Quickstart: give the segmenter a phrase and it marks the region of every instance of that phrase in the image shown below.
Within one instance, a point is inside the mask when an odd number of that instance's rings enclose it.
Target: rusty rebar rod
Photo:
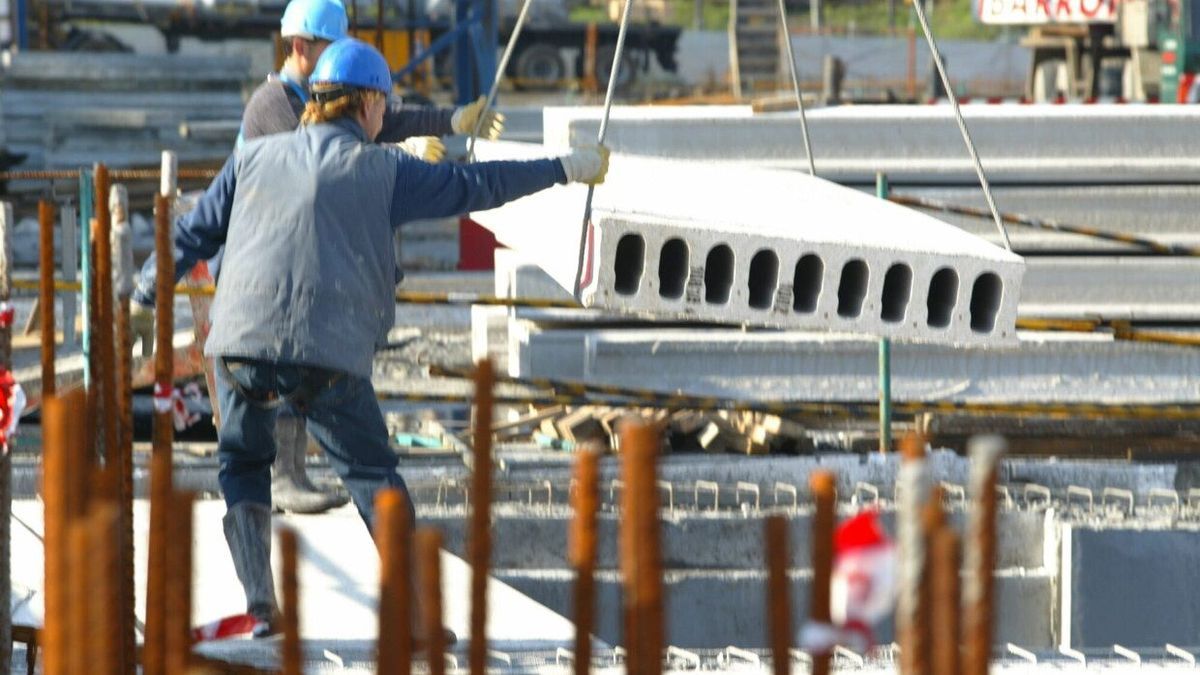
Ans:
[[[406,495],[398,489],[390,488],[378,492],[375,499],[376,523],[375,537],[380,555],[379,627],[377,645],[377,672],[383,675],[410,675],[412,668],[412,599],[413,581],[411,567],[412,525],[409,521],[409,509]]]
[[[282,621],[281,660],[283,675],[302,675],[302,647],[300,637],[298,560],[299,552],[298,537],[294,529],[286,527],[279,530],[279,539],[281,559]]]
[[[50,202],[43,200],[39,202],[39,289],[38,304],[40,315],[42,389],[43,396],[51,396],[55,394],[56,377],[55,350],[56,339],[54,310],[55,306],[54,283],[54,232],[55,208]]]
[[[897,638],[901,647],[900,668],[901,675],[926,675],[928,671],[928,642],[926,638],[927,622],[922,621],[922,590],[925,580],[926,548],[921,519],[923,505],[928,501],[929,485],[925,460],[925,438],[919,434],[910,432],[900,443],[902,459],[897,478],[897,523],[899,590],[896,613]]]
[[[492,453],[493,399],[495,377],[491,360],[485,359],[478,363],[474,374],[475,396],[473,415],[473,454],[470,556],[471,570],[471,599],[469,661],[471,675],[485,675],[487,662],[487,587],[492,544],[491,537],[492,470]],[[426,634],[442,631],[441,625],[425,625]]]
[[[156,303],[155,404],[151,466],[151,509],[148,554],[148,572],[146,608],[146,629],[143,652],[143,664],[146,675],[160,675],[165,672],[165,583],[170,497],[173,491],[172,461],[173,427],[171,396],[173,389],[173,315],[174,265],[169,214],[171,209],[171,200],[161,194],[155,198],[157,268]]]
[[[120,514],[115,502],[104,500],[93,506],[91,513],[79,522],[84,523],[87,531],[85,566],[72,570],[73,574],[86,577],[90,596],[87,606],[89,630],[86,640],[89,646],[88,666],[86,672],[98,675],[121,675],[129,671],[122,666],[121,628],[117,617],[119,606],[119,550],[118,539]],[[83,636],[71,636],[78,640]]]
[[[830,471],[817,471],[810,475],[809,487],[814,500],[815,509],[812,526],[811,559],[813,578],[809,612],[810,620],[819,625],[828,625],[832,623],[831,610],[831,588],[834,530],[836,515],[836,478]],[[812,675],[827,675],[830,671],[830,653],[822,651],[812,655]]]
[[[791,675],[792,621],[788,572],[790,561],[786,518],[781,515],[772,515],[766,519],[764,528],[767,569],[767,595],[768,603],[767,620],[774,675]]]
[[[167,611],[165,617],[164,636],[166,669],[169,675],[188,675],[191,667],[191,631],[193,564],[193,517],[195,494],[189,491],[180,491],[171,493],[171,525],[167,558],[169,573],[166,583],[165,601]]]
[[[940,527],[930,538],[931,615],[931,639],[932,643],[931,670],[932,675],[960,675],[961,636],[960,629],[961,602],[959,576],[960,565],[959,538],[951,527]]]
[[[663,650],[665,643],[663,620],[662,569],[660,544],[658,491],[656,472],[657,455],[661,441],[660,430],[657,425],[631,421],[623,425],[619,435],[623,458],[621,471],[626,486],[622,499],[622,521],[621,554],[624,577],[629,629],[625,637],[631,672],[655,675],[661,672]]]
[[[430,675],[445,675],[444,634],[440,628],[443,624],[440,552],[442,540],[441,532],[432,528],[421,528],[416,532],[415,541],[421,590],[423,597],[421,604],[423,626],[439,627],[425,632],[425,650]]]
[[[119,437],[117,445],[118,503],[121,513],[121,598],[123,661],[131,671],[137,662],[135,558],[133,505],[134,495],[132,381],[132,339],[130,323],[130,296],[132,289],[132,242],[128,219],[128,195],[123,185],[114,185],[110,193],[109,206],[113,223],[113,257],[120,265],[114,265],[114,284],[118,295],[116,330],[116,364],[118,425]]]
[[[85,517],[78,516],[71,519],[67,525],[68,547],[68,571],[65,584],[69,600],[64,603],[67,613],[67,620],[65,642],[66,666],[65,673],[89,673],[92,654],[90,639],[97,630],[92,626],[89,608],[92,598],[87,571],[93,562],[89,555],[89,527]]]
[[[993,575],[996,553],[996,528],[997,502],[994,489],[998,479],[998,463],[1006,448],[1004,438],[997,436],[981,436],[972,438],[967,445],[971,460],[970,483],[973,505],[969,520],[965,551],[967,573],[963,596],[965,654],[962,671],[966,675],[986,675],[989,671],[992,640],[994,608],[994,582]]]
[[[71,633],[71,563],[70,524],[82,510],[79,492],[86,490],[83,469],[79,460],[83,454],[83,419],[86,407],[84,393],[77,389],[58,396],[47,397],[43,404],[43,460],[41,493],[45,507],[44,601],[43,670],[48,675],[63,675],[70,672],[69,655],[71,648],[68,637]]]
[[[99,415],[99,427],[103,429],[103,456],[106,462],[106,469],[116,467],[117,426],[118,410],[115,364],[112,265],[111,227],[110,209],[104,207],[102,200],[110,193],[111,186],[107,167],[99,163],[94,170],[95,195],[98,202],[96,210],[97,224],[95,243],[95,275],[97,330],[92,336],[92,350],[99,355],[96,360],[99,370],[93,382],[93,393],[99,390],[97,411]]]
[[[575,570],[576,578],[574,589],[574,618],[576,631],[574,671],[575,675],[586,675],[590,673],[592,648],[591,635],[595,618],[595,574],[597,551],[597,516],[599,509],[599,453],[592,449],[586,449],[577,455],[574,472],[575,489],[571,496],[573,512],[569,544],[569,559]]]

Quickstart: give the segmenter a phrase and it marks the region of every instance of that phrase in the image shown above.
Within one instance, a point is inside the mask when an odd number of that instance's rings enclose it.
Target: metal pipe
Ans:
[[[15,224],[12,207],[8,202],[0,202],[0,317],[0,347],[0,368],[12,371],[12,321],[9,313],[11,294],[11,232]],[[11,568],[12,476],[11,453],[6,439],[0,450],[0,607],[11,606],[11,589],[12,579]],[[0,616],[0,663],[12,663],[12,618],[10,612],[2,612]]]
[[[995,492],[998,476],[998,463],[1006,448],[1004,438],[997,436],[977,436],[968,442],[968,452],[971,458],[970,485],[974,507],[970,513],[965,553],[967,573],[963,596],[963,604],[965,608],[964,629],[965,656],[962,671],[966,675],[986,675],[989,670],[993,629],[994,591],[993,573],[996,554],[996,523],[997,503]]]
[[[91,242],[90,238],[94,199],[91,170],[81,169],[75,173],[79,180],[80,228],[80,252],[82,307],[82,320],[83,381],[84,389],[90,387],[91,377],[91,348],[90,344],[92,312],[90,305],[91,281]]]
[[[78,250],[75,243],[79,235],[78,218],[76,210],[69,204],[62,208],[60,213],[61,259],[60,264],[63,279],[70,282],[76,282],[78,274]],[[78,298],[73,292],[62,298],[63,345],[70,347],[74,346],[77,340],[76,323],[78,312]]]
[[[485,675],[487,660],[486,622],[487,618],[487,585],[492,543],[491,538],[492,460],[493,393],[495,378],[492,363],[488,358],[477,363],[474,375],[475,399],[473,419],[473,444],[471,534],[469,553],[472,572],[471,579],[471,604],[469,662],[472,675]],[[426,626],[427,631],[440,631],[440,626]]]
[[[819,625],[828,625],[832,624],[831,609],[831,588],[834,526],[836,515],[836,479],[833,473],[826,471],[817,471],[810,476],[809,487],[814,500],[815,510],[812,525],[812,546],[811,550],[813,574],[813,583],[810,600],[810,620]],[[830,653],[813,653],[812,675],[827,675],[830,671]]]
[[[299,549],[298,537],[294,529],[287,527],[279,529],[279,539],[281,559],[282,619],[281,670],[283,675],[301,675],[303,671],[302,664],[302,647],[300,637],[298,561]]]
[[[891,368],[891,342],[889,338],[880,338],[878,347],[879,351],[878,361],[879,379],[879,448],[881,453],[886,453],[890,451],[892,443],[891,433],[892,419]],[[889,184],[886,174],[881,172],[876,174],[876,192],[878,198],[887,199],[889,194]]]
[[[375,535],[380,557],[379,624],[377,647],[377,672],[395,675],[410,675],[412,668],[412,606],[413,582],[411,566],[412,525],[409,521],[409,508],[406,495],[398,489],[388,488],[378,492],[375,499],[375,508],[377,520]]]
[[[628,26],[632,0],[624,0],[617,41],[615,46],[613,63],[610,69],[604,104],[604,110],[599,128],[597,143],[602,145],[606,137],[617,82],[619,78],[620,67]],[[591,226],[591,214],[595,185],[589,185],[583,215],[578,253],[576,277],[574,283],[573,293],[577,302],[581,297],[582,290],[581,285],[584,274],[585,257],[589,230]]]
[[[790,566],[790,550],[788,542],[787,519],[781,515],[772,515],[766,519],[764,527],[767,568],[768,627],[774,675],[791,675],[792,620],[789,582],[787,573]]]
[[[53,286],[54,268],[54,226],[55,214],[53,204],[42,199],[39,203],[39,292],[38,301],[41,337],[41,364],[43,396],[54,396],[56,389],[56,360],[55,299]]]
[[[575,653],[574,670],[575,675],[588,675],[591,670],[592,643],[591,638],[595,617],[595,573],[597,550],[597,515],[599,508],[599,453],[593,449],[586,449],[577,455],[574,469],[575,489],[571,496],[573,515],[570,532],[569,557],[576,574],[574,590]]]
[[[420,605],[423,614],[422,625],[426,626],[425,644],[427,661],[430,675],[445,675],[444,636],[442,629],[443,621],[440,554],[442,541],[441,531],[433,528],[422,528],[417,530],[415,540],[421,591],[423,599]]]

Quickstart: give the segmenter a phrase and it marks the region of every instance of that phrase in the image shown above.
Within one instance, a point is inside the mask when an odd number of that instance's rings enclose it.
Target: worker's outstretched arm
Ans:
[[[193,210],[175,221],[173,232],[176,283],[183,278],[197,262],[211,258],[219,251],[226,239],[236,184],[235,155],[230,156],[219,174],[212,182]],[[153,253],[142,267],[132,298],[135,303],[144,307],[153,306],[156,280],[156,258]]]
[[[570,154],[555,159],[481,162],[467,165],[445,164],[430,164],[396,153],[398,162],[392,207],[393,227],[414,220],[455,216],[470,212],[495,208],[515,199],[535,193],[558,183],[581,182],[594,184],[602,182],[607,171],[608,151],[601,146],[574,149]]]
[[[403,103],[398,97],[393,96],[388,99],[387,108],[384,115],[382,128],[375,141],[382,143],[387,142],[393,143],[415,136],[442,136],[456,133],[451,122],[456,109]]]

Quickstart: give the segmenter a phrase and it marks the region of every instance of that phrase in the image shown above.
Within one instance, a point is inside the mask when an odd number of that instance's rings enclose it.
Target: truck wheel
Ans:
[[[566,65],[558,47],[552,45],[538,43],[523,49],[517,56],[512,71],[515,87],[519,89],[536,89],[540,90],[551,89],[559,86],[566,77]]]
[[[614,44],[606,44],[598,47],[596,54],[596,76],[599,86],[603,91],[607,88],[616,50]],[[633,58],[627,41],[625,50],[622,55],[616,86],[617,91],[624,91],[634,84],[637,78],[638,59]]]
[[[1067,96],[1067,74],[1065,61],[1057,59],[1048,59],[1037,64],[1034,70],[1033,79],[1033,101],[1039,103],[1052,102],[1061,96]]]

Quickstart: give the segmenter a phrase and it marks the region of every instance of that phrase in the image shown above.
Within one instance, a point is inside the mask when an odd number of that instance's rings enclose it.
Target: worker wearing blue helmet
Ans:
[[[264,135],[293,131],[297,126],[305,105],[310,99],[309,79],[322,52],[331,43],[347,36],[347,19],[344,4],[339,0],[292,0],[287,6],[281,20],[281,32],[285,61],[282,70],[272,74],[254,92],[245,109],[239,141],[244,142]],[[403,142],[410,139],[471,132],[483,114],[480,136],[491,139],[498,137],[503,128],[503,116],[486,108],[486,101],[482,98],[460,109],[406,105],[391,97],[385,110],[384,125],[377,140],[384,142]],[[422,143],[408,146],[415,151],[423,151],[432,146]],[[386,93],[391,93],[390,78]]]
[[[177,278],[225,245],[226,255],[212,310],[212,328],[204,353],[218,363],[217,398],[222,422],[219,432],[219,480],[227,506],[225,533],[250,612],[259,619],[258,636],[275,632],[276,606],[270,567],[271,465],[275,456],[274,419],[281,405],[296,407],[348,490],[365,524],[372,527],[374,493],[387,485],[405,490],[370,378],[373,356],[395,321],[394,285],[396,265],[390,244],[394,229],[407,222],[489,209],[563,182],[601,183],[608,169],[604,147],[578,148],[557,159],[485,162],[466,165],[425,163],[388,146],[373,143],[383,127],[391,79],[385,60],[373,47],[348,37],[326,48],[312,74],[312,94],[297,132],[254,139],[236,150],[192,212],[177,223],[174,239]],[[154,267],[149,260],[141,273],[134,301],[143,305],[153,302]]]
[[[309,79],[322,53],[329,44],[347,36],[347,14],[341,0],[293,0],[285,7],[280,29],[286,59],[281,71],[272,74],[254,92],[245,109],[239,143],[266,135],[295,131],[305,106],[311,98]],[[483,98],[461,109],[406,105],[395,98],[389,98],[384,116],[384,125],[377,140],[398,143],[411,155],[437,162],[444,154],[444,145],[436,137],[452,133],[469,133],[481,115],[485,117],[480,135],[486,138],[496,138],[503,129],[503,115],[485,109]],[[303,417],[288,414],[285,410],[280,416],[276,431],[278,452],[273,474],[273,494],[276,508],[294,513],[319,513],[346,503],[348,498],[341,489],[319,489],[307,476],[305,457],[309,443]],[[210,263],[210,270],[216,275],[220,262],[220,255]],[[390,77],[384,92],[391,92]]]

